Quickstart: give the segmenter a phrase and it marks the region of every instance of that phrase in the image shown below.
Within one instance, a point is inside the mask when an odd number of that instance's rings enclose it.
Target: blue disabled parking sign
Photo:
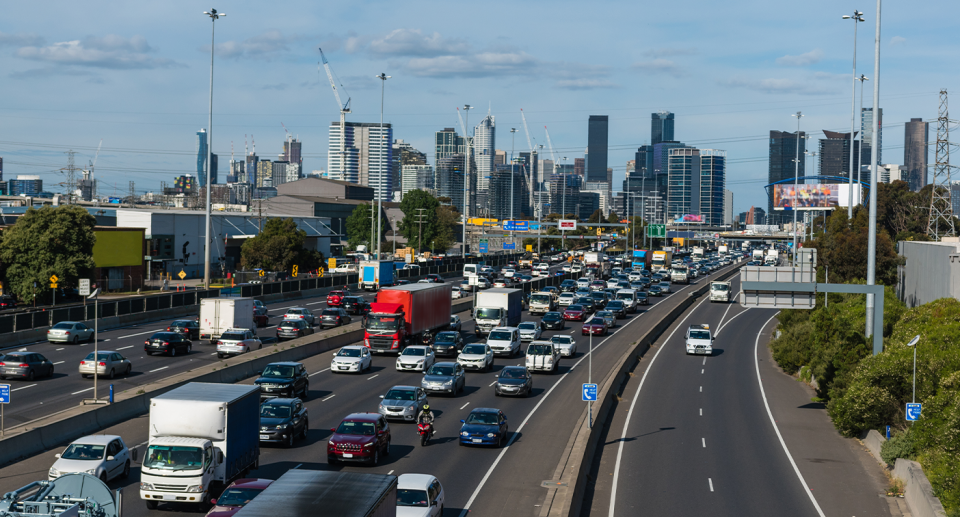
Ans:
[[[906,421],[917,421],[921,415],[922,404],[918,403],[906,403]]]
[[[597,401],[597,384],[592,384],[584,383],[582,390],[582,401]]]

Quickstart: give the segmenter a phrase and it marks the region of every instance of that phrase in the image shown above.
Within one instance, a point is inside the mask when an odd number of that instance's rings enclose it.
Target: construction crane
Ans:
[[[530,158],[531,165],[527,180],[529,194],[530,196],[530,205],[534,210],[536,209],[533,184],[533,161],[536,159],[535,156],[536,151],[532,143],[524,113],[522,108],[520,109],[522,122],[530,151]]]
[[[548,126],[544,126],[546,137],[548,143],[548,147],[551,154],[551,157],[554,163],[554,174],[559,166],[557,162],[556,155],[554,151],[547,127]]]
[[[342,178],[345,173],[345,158],[346,154],[345,145],[345,115],[351,112],[350,105],[351,99],[348,95],[347,103],[343,103],[332,71],[328,61],[321,49],[318,49],[321,55],[323,66],[336,99],[338,108],[340,115],[340,147],[339,151],[340,159],[340,173]],[[343,87],[341,82],[341,89]]]

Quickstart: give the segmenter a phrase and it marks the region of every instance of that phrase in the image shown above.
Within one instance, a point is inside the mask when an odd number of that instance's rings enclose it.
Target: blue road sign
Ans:
[[[504,221],[503,226],[503,231],[529,231],[529,221],[509,221]]]
[[[487,253],[488,251],[488,244],[485,242],[480,242],[479,245],[479,252],[482,253]]]
[[[516,243],[505,243],[507,242],[503,243],[503,249],[506,250],[515,250],[516,248]]]
[[[921,403],[906,403],[906,421],[917,421],[921,415],[922,405]]]
[[[11,395],[10,386],[9,384],[0,384],[0,403],[5,404],[10,403],[10,399]]]
[[[597,384],[592,384],[584,383],[582,389],[582,401],[597,401],[597,390],[598,392]]]

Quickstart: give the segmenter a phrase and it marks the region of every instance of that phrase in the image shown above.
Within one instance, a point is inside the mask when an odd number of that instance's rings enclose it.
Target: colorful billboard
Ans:
[[[703,224],[703,220],[702,216],[694,214],[685,214],[678,217],[674,220],[674,223],[681,224]]]
[[[850,184],[779,184],[773,186],[774,210],[830,210],[848,206]],[[854,205],[859,204],[861,190],[860,185],[854,185]]]

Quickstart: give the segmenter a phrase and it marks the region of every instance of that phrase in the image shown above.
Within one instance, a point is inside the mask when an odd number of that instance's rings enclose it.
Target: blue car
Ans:
[[[466,419],[461,421],[460,439],[458,443],[462,446],[467,445],[489,445],[500,447],[506,443],[508,435],[508,426],[507,419],[501,410],[493,408],[474,408]]]

